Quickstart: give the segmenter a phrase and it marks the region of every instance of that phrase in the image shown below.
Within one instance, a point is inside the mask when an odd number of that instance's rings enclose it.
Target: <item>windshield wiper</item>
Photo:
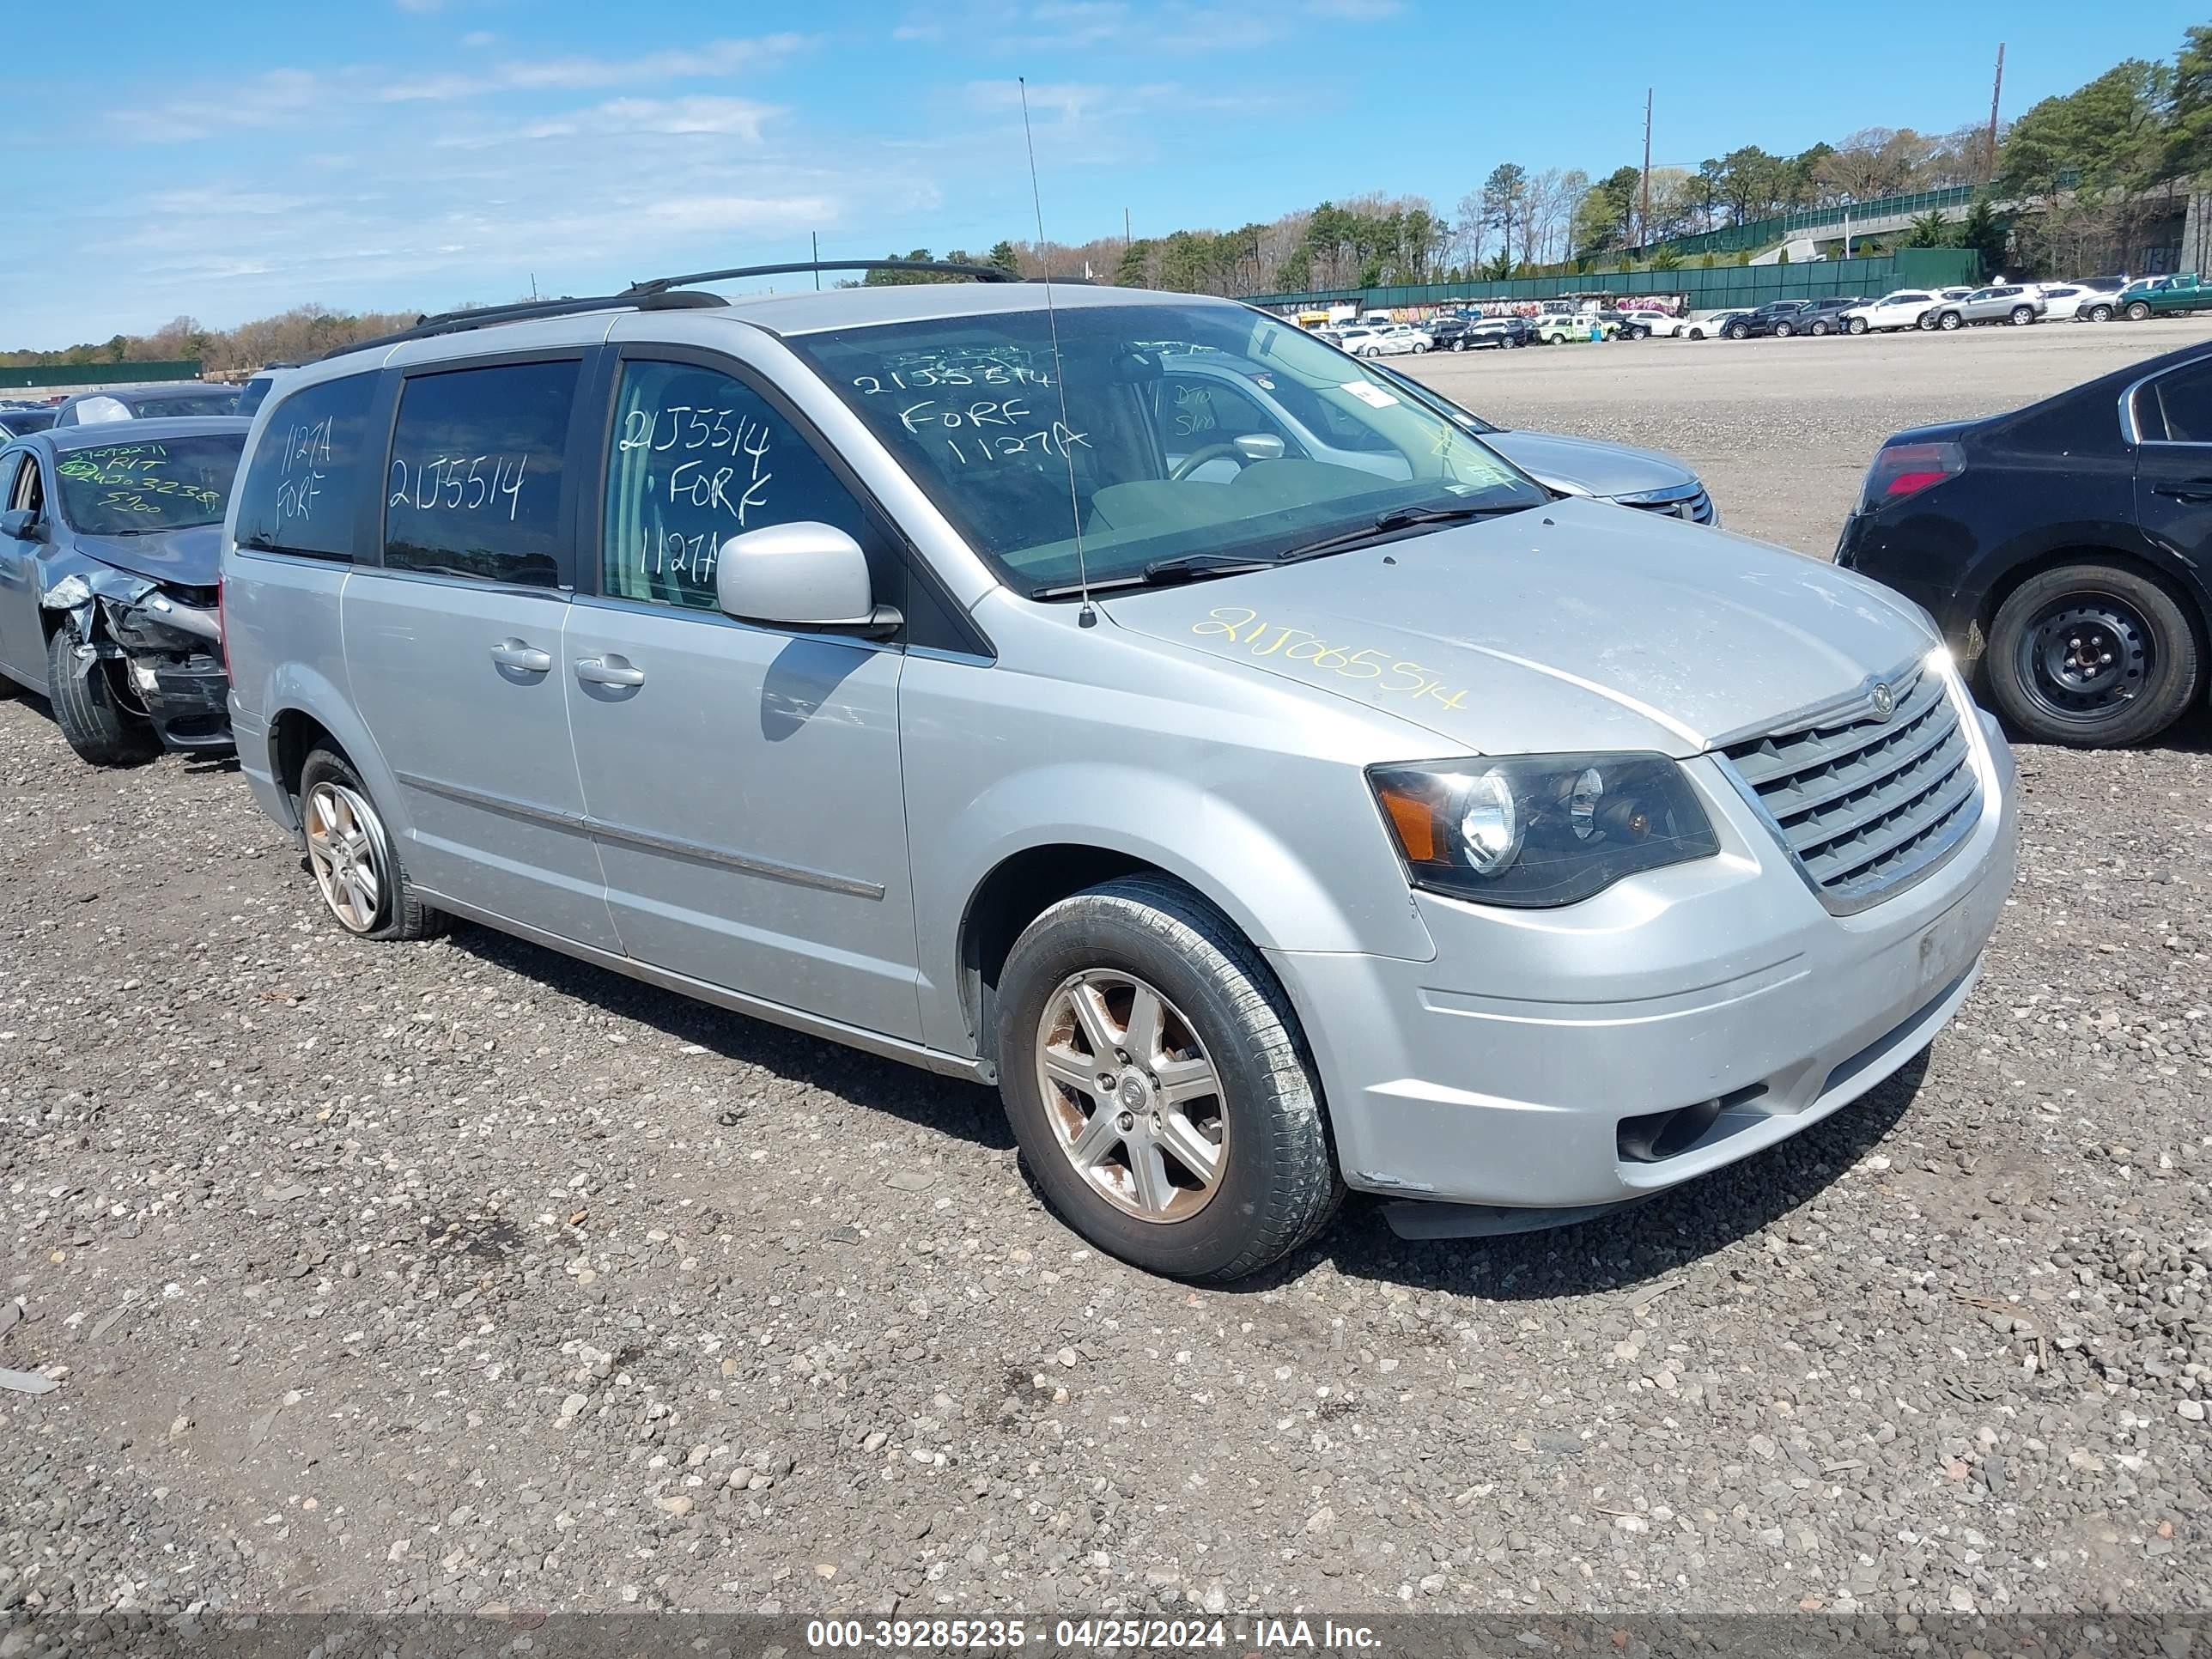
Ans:
[[[1382,513],[1364,527],[1336,534],[1287,550],[1274,562],[1288,563],[1352,550],[1367,544],[1377,537],[1405,528],[1479,519],[1525,510],[1529,503],[1514,502],[1487,505],[1396,508]]]

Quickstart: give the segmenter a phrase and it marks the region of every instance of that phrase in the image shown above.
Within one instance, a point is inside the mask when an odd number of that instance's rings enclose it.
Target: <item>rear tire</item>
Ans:
[[[343,932],[355,937],[376,940],[420,940],[447,932],[451,918],[422,902],[406,871],[397,840],[390,835],[368,792],[348,760],[333,749],[319,746],[310,752],[302,768],[298,805],[311,870],[326,908]]]
[[[2144,742],[2167,728],[2185,711],[2196,695],[2202,672],[2197,639],[2184,607],[2161,582],[2130,569],[2098,563],[2080,563],[2039,573],[2009,594],[1991,623],[1984,659],[1994,701],[2008,721],[2036,740],[2081,747],[2116,747]]]
[[[1036,1182],[1063,1219],[1094,1246],[1153,1273],[1224,1283],[1254,1273],[1300,1247],[1324,1226],[1342,1196],[1319,1095],[1285,995],[1259,954],[1218,912],[1165,878],[1138,875],[1106,883],[1050,906],[1017,939],[999,981],[997,1046],[1001,1091],[1012,1126]],[[1171,1103],[1172,1066],[1194,1092]],[[1155,1000],[1150,1020],[1139,1012],[1144,993]]]
[[[2036,319],[2033,307],[2026,305],[2021,305],[2014,307],[2008,314],[2008,321],[2012,326],[2026,326],[2033,324]]]
[[[159,752],[159,739],[146,718],[125,706],[115,677],[120,669],[109,659],[95,659],[80,673],[76,653],[81,641],[74,623],[63,621],[48,640],[48,679],[50,700],[56,721],[70,746],[82,760],[94,766],[116,767],[141,763]]]

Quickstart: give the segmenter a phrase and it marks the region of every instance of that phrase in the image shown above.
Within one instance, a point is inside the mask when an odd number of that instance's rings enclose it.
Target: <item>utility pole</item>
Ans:
[[[1125,252],[1133,244],[1132,223],[1129,209],[1125,205]]]
[[[1638,246],[1648,246],[1650,240],[1650,152],[1652,105],[1652,88],[1647,88]]]
[[[1997,50],[1990,113],[1986,141],[1986,167],[1984,182],[1993,179],[1996,170],[1999,116],[2005,46],[2001,42]]]

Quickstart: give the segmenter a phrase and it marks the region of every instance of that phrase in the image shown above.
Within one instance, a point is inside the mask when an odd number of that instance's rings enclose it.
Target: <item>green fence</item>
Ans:
[[[1586,296],[1680,295],[1692,311],[1753,307],[1773,300],[1881,295],[1901,287],[1956,285],[1980,281],[1980,257],[1974,249],[1905,249],[1892,256],[1790,264],[1682,268],[1670,270],[1444,283],[1250,296],[1253,304],[1284,309],[1304,309],[1352,301],[1376,310],[1472,301],[1516,303]]]
[[[1848,205],[1804,210],[1725,227],[1710,232],[1668,239],[1663,245],[1692,258],[1707,252],[1753,252],[1774,246],[1796,232],[1836,226],[1847,216],[1855,224],[1872,218],[1898,215],[1919,216],[1932,210],[1962,208],[1971,204],[1978,187],[1961,185],[1875,198]]]
[[[195,380],[199,378],[203,366],[200,359],[149,362],[86,362],[24,367],[0,366],[0,390]]]

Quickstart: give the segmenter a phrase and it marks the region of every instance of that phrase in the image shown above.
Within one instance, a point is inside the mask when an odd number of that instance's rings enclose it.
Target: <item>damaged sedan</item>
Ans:
[[[218,612],[217,550],[222,519],[250,422],[240,418],[200,416],[134,421],[123,439],[114,426],[59,428],[21,437],[0,451],[0,688],[9,679],[47,697],[65,738],[82,758],[98,766],[131,763],[164,748],[191,750],[228,748],[231,743]]]

